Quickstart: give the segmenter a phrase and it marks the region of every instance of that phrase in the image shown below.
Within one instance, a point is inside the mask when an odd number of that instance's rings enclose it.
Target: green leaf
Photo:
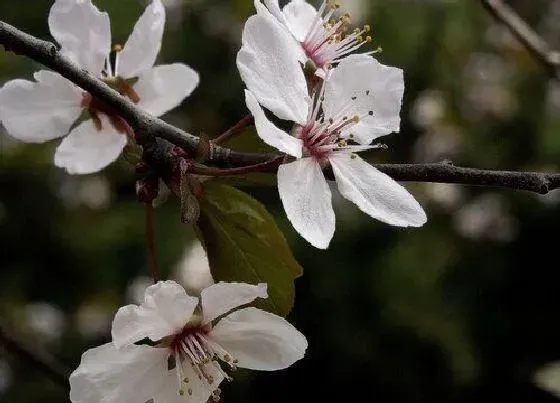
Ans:
[[[207,252],[213,277],[217,281],[234,281],[255,284],[261,282],[267,283],[269,298],[258,302],[260,307],[285,317],[291,311],[294,299],[294,280],[302,274],[302,268],[295,259],[282,233],[278,228],[273,218],[262,204],[247,194],[230,186],[207,182],[205,186],[205,196],[200,202],[201,213],[198,225],[197,232]]]

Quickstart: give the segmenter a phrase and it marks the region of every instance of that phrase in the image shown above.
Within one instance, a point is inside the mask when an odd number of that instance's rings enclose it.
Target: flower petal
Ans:
[[[302,334],[284,319],[271,313],[252,307],[236,311],[220,320],[212,330],[209,335],[213,340],[231,354],[233,358],[238,360],[238,366],[244,368],[267,371],[285,369],[303,357],[307,347],[307,341],[304,335]]]
[[[285,17],[287,26],[297,40],[303,42],[306,36],[316,19],[318,13],[315,8],[304,0],[293,0],[283,8],[283,13]]]
[[[198,85],[199,81],[199,74],[186,65],[179,63],[157,66],[142,74],[133,87],[140,98],[138,106],[151,114],[155,116],[161,116],[166,112],[178,106],[185,98],[189,96]]]
[[[81,67],[96,75],[103,70],[105,60],[109,54],[111,45],[110,21],[106,12],[100,12],[96,6],[89,0],[56,0],[50,11],[48,22],[51,34],[60,45],[63,53]]]
[[[281,199],[288,218],[298,233],[315,247],[323,249],[327,248],[334,233],[335,227],[335,217],[332,205],[331,192],[318,163],[313,158],[303,158],[288,164],[280,165],[278,172],[278,188]]]
[[[204,323],[208,323],[222,315],[227,313],[233,309],[251,302],[257,298],[268,298],[267,285],[263,283],[256,285],[241,283],[229,283],[221,282],[212,285],[204,289],[201,293],[201,303]]]
[[[343,152],[333,154],[329,157],[340,193],[347,199],[353,202],[364,212],[376,219],[395,226],[405,227],[409,226],[416,227],[422,226],[427,220],[426,215],[421,206],[407,190],[392,179],[355,155]]]
[[[181,330],[191,317],[198,303],[198,298],[187,295],[183,287],[173,281],[161,281],[146,289],[144,302],[140,306],[132,305],[121,307],[115,316],[112,327],[112,333],[113,343],[119,348],[139,341],[147,337],[154,342]]]
[[[160,50],[165,21],[165,10],[160,0],[152,0],[151,4],[146,8],[144,12],[135,25],[132,33],[128,39],[121,52],[119,52],[119,65],[117,73],[120,77],[129,78],[135,77],[151,69]]]
[[[56,73],[43,70],[34,74],[36,82],[19,79],[7,82],[0,90],[0,120],[10,135],[24,142],[42,142],[66,135],[72,124],[79,116],[82,110],[81,102],[83,91]]]
[[[118,132],[110,123],[108,118],[104,115],[100,115],[102,130],[98,131],[92,119],[88,119],[72,130],[68,136],[62,140],[61,144],[57,147],[54,160],[56,166],[66,169],[69,174],[87,174],[97,172],[104,168],[116,160],[127,143],[127,136]]]
[[[254,3],[257,13],[261,14],[264,13],[269,13],[273,16],[282,24],[286,24],[285,18],[280,8],[278,0],[264,0],[264,7],[260,0],[255,0]]]
[[[347,57],[340,62],[337,68],[333,69],[326,82],[324,107],[326,116],[333,116],[345,109],[347,115],[360,115],[360,122],[356,125],[349,128],[346,134],[353,133],[354,139],[362,144],[369,144],[378,137],[400,131],[400,112],[404,89],[403,70],[383,65],[371,56],[362,54],[354,54]],[[349,102],[353,102],[352,109],[348,106]]]
[[[307,90],[307,84],[300,63],[303,51],[297,42],[287,31],[272,15],[263,13],[249,17],[245,26],[242,37],[242,46],[237,56],[237,65],[241,76],[247,87],[255,96],[259,103],[274,113],[278,118],[289,120],[302,124],[306,122],[308,107],[310,100]]]
[[[70,400],[74,403],[122,403],[145,402],[151,399],[155,390],[159,389],[167,372],[167,359],[168,353],[166,349],[140,345],[131,345],[118,351],[112,343],[108,343],[86,351],[82,356],[80,365],[70,376]]]
[[[301,157],[303,144],[301,140],[290,135],[277,127],[269,120],[252,92],[245,90],[246,104],[248,108],[254,117],[257,133],[262,140],[269,145],[272,146],[285,153],[297,157]]]

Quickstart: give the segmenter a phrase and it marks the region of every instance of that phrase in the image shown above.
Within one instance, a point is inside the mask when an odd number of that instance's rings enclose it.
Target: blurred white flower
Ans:
[[[464,192],[462,187],[458,185],[441,183],[425,183],[423,189],[428,199],[434,202],[443,208],[449,211],[454,209],[460,205],[464,197]]]
[[[533,377],[534,383],[540,388],[552,394],[560,399],[560,361],[556,361],[548,364],[536,371]]]
[[[137,304],[141,304],[144,299],[144,294],[145,296],[146,289],[154,283],[152,278],[145,276],[140,276],[135,278],[134,278],[132,282],[128,285],[126,293],[127,295],[127,301],[131,303]]]
[[[164,281],[148,287],[142,306],[130,305],[120,308],[113,321],[112,334],[113,342],[87,351],[83,355],[79,366],[70,377],[70,398],[73,403],[112,403],[131,402],[140,403],[152,400],[156,403],[177,403],[182,402],[205,403],[210,397],[219,401],[220,391],[219,386],[223,379],[231,379],[221,366],[226,366],[233,370],[238,367],[268,371],[284,369],[303,357],[307,346],[306,338],[283,318],[256,308],[238,308],[251,302],[257,298],[267,298],[266,284],[260,284],[255,286],[241,283],[217,283],[203,290],[200,299],[187,295],[184,289],[173,281]],[[134,344],[147,338],[157,345]]]
[[[515,220],[508,212],[506,202],[501,196],[491,193],[487,193],[480,196],[473,201],[462,208],[455,216],[454,224],[456,229],[462,236],[473,239],[488,239],[506,242],[513,240],[517,234],[517,224]]]
[[[111,320],[113,311],[97,303],[86,303],[77,310],[76,315],[76,325],[78,330],[83,336],[92,338],[100,336],[106,333],[108,329],[110,329]]]
[[[419,163],[426,162],[440,162],[446,160],[452,160],[461,154],[464,137],[459,129],[451,125],[441,124],[434,127],[421,136],[416,142],[414,146],[414,161]]]
[[[412,119],[416,125],[425,129],[429,128],[440,122],[445,117],[445,108],[446,106],[445,101],[441,92],[436,90],[427,90],[420,94],[420,96],[415,100],[411,115]]]
[[[501,118],[507,118],[513,114],[517,109],[518,105],[511,88],[514,75],[514,68],[497,55],[490,53],[474,53],[467,64],[464,69],[464,87],[466,96],[462,107],[466,116],[468,116],[473,120],[485,115],[492,115]]]
[[[106,12],[101,12],[88,0],[56,0],[52,7],[48,19],[51,34],[61,47],[61,52],[80,67],[100,78],[149,113],[159,116],[176,106],[195,89],[199,82],[198,74],[187,66],[179,63],[152,67],[160,49],[165,19],[165,11],[160,0],[153,0],[136,24],[122,51],[118,47],[114,63],[110,63],[111,39],[109,18]],[[127,142],[127,136],[133,137],[134,133],[126,121],[112,111],[109,107],[58,74],[43,69],[34,74],[35,82],[19,79],[7,82],[0,90],[0,120],[10,135],[24,142],[40,143],[67,135],[57,148],[54,160],[56,166],[62,167],[72,174],[85,174],[99,171],[117,159]],[[85,110],[89,113],[84,121],[79,119]]]
[[[195,239],[186,249],[184,254],[175,269],[175,273],[176,277],[190,295],[200,295],[200,292],[214,283],[210,270],[208,258],[202,245],[198,239]]]
[[[86,206],[91,209],[97,210],[102,209],[108,206],[111,200],[111,191],[109,182],[105,176],[98,175],[78,179],[74,177],[65,177],[59,190],[59,196],[67,206],[74,208],[82,206]]]
[[[52,342],[59,339],[64,331],[65,319],[64,313],[54,306],[47,303],[38,302],[26,305],[24,309],[25,322],[29,329],[39,336],[43,340],[47,342]]]

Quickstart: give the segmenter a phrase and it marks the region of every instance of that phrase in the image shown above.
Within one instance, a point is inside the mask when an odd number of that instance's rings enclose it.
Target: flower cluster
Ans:
[[[249,18],[243,31],[242,46],[237,58],[238,69],[247,87],[245,93],[247,106],[255,118],[257,133],[266,143],[295,158],[294,162],[282,165],[278,172],[278,190],[289,220],[301,236],[318,248],[327,248],[336,228],[330,188],[323,175],[323,167],[331,166],[339,192],[371,217],[395,226],[422,226],[426,221],[426,215],[420,205],[402,186],[361,159],[354,153],[376,147],[371,145],[375,139],[399,130],[404,83],[402,70],[384,65],[368,54],[347,54],[365,42],[362,36],[369,28],[344,36],[344,29],[349,19],[345,14],[337,21],[328,21],[336,7],[325,0],[318,11],[304,1],[292,0],[281,12],[277,1],[266,1],[268,8],[256,0],[257,14]],[[324,80],[311,88],[300,63],[307,58],[322,69]],[[267,116],[263,107],[281,119],[293,122],[293,128],[289,134],[278,128]]]
[[[423,209],[406,189],[359,157],[356,153],[380,147],[375,140],[399,130],[404,85],[403,70],[381,64],[364,46],[372,42],[370,26],[352,29],[349,15],[340,11],[337,2],[323,1],[318,10],[304,0],[293,0],[281,8],[277,0],[255,0],[256,14],[247,19],[236,64],[246,86],[245,100],[260,138],[287,156],[278,169],[278,192],[287,215],[295,230],[315,248],[328,248],[336,227],[329,179],[333,178],[338,192],[371,217],[397,227],[420,227],[427,221]],[[70,377],[71,399],[73,403],[145,403],[203,402],[220,398],[219,384],[237,367],[268,371],[284,369],[303,357],[308,344],[304,336],[281,317],[253,307],[239,308],[267,295],[267,284],[217,283],[203,289],[199,298],[190,295],[174,281],[160,281],[146,290],[144,303],[120,308],[113,321],[111,342],[85,352],[80,364]],[[183,63],[153,66],[160,49],[166,12],[161,0],[151,0],[124,46],[111,45],[108,15],[86,0],[56,0],[48,17],[50,32],[67,58],[100,79],[148,113],[159,116],[180,104],[198,86],[198,74]],[[65,136],[55,152],[54,163],[75,175],[97,172],[117,159],[126,144],[135,141],[135,131],[113,109],[56,73],[42,70],[34,74],[35,81],[12,80],[0,88],[0,120],[10,135],[25,142],[42,142]],[[278,126],[279,119],[292,128],[287,131]]]

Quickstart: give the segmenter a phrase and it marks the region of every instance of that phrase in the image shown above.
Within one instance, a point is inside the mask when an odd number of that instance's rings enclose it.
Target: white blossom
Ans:
[[[278,190],[288,218],[296,230],[313,245],[319,248],[327,248],[334,233],[335,223],[330,190],[321,170],[330,163],[340,193],[372,217],[395,226],[422,226],[426,220],[425,213],[413,197],[400,185],[352,153],[371,148],[370,143],[376,138],[400,130],[400,111],[404,89],[403,71],[399,69],[383,65],[369,55],[357,54],[351,55],[342,60],[337,67],[328,73],[320,90],[309,97],[307,83],[299,62],[290,56],[294,45],[292,40],[283,28],[271,22],[272,15],[259,14],[249,18],[244,29],[241,48],[237,60],[239,70],[246,85],[246,103],[254,117],[258,135],[268,144],[287,154],[296,157],[296,161],[280,166],[278,173]],[[277,117],[294,122],[294,127],[290,135],[276,126],[267,117],[261,105],[273,112]]]
[[[119,309],[113,322],[112,331],[112,342],[84,352],[79,366],[70,377],[70,398],[73,403],[144,403],[151,400],[155,403],[205,402],[211,397],[218,401],[220,394],[219,384],[225,379],[231,379],[225,369],[234,370],[239,367],[267,371],[284,369],[303,357],[307,346],[305,337],[281,317],[253,307],[238,308],[251,302],[257,298],[267,298],[266,284],[252,285],[240,283],[220,283],[209,286],[201,292],[200,299],[187,294],[183,288],[173,281],[161,281],[146,290],[144,302],[140,305],[129,305]],[[151,343],[138,343],[149,339]]]
[[[160,49],[165,19],[165,10],[160,0],[153,0],[137,22],[132,33],[123,47],[113,47],[117,52],[113,63],[110,62],[111,44],[110,24],[108,14],[100,11],[88,0],[56,0],[50,11],[48,22],[51,34],[60,45],[62,53],[80,67],[101,79],[149,113],[159,116],[176,106],[195,89],[199,81],[198,74],[186,65],[178,63],[153,67]],[[42,70],[34,74],[35,82],[17,79],[6,83],[0,90],[0,120],[10,135],[24,142],[40,143],[67,135],[57,148],[54,160],[56,166],[63,167],[71,174],[84,174],[98,171],[111,163],[119,156],[129,137],[134,136],[127,123],[104,104],[58,74],[50,71]]]
[[[255,0],[255,7],[259,15],[266,15],[273,16],[276,21],[268,20],[272,23],[276,22],[283,26],[291,35],[298,45],[293,47],[291,55],[304,64],[308,61],[313,62],[319,76],[323,77],[326,69],[332,64],[341,61],[344,57],[361,48],[364,44],[373,42],[369,34],[371,29],[369,25],[349,31],[350,21],[350,13],[339,13],[340,6],[338,1],[328,0],[323,1],[318,9],[303,0],[292,0],[281,9],[278,0],[264,0],[264,4],[259,0]],[[335,13],[341,15],[335,18]],[[375,52],[366,52],[370,54]]]

